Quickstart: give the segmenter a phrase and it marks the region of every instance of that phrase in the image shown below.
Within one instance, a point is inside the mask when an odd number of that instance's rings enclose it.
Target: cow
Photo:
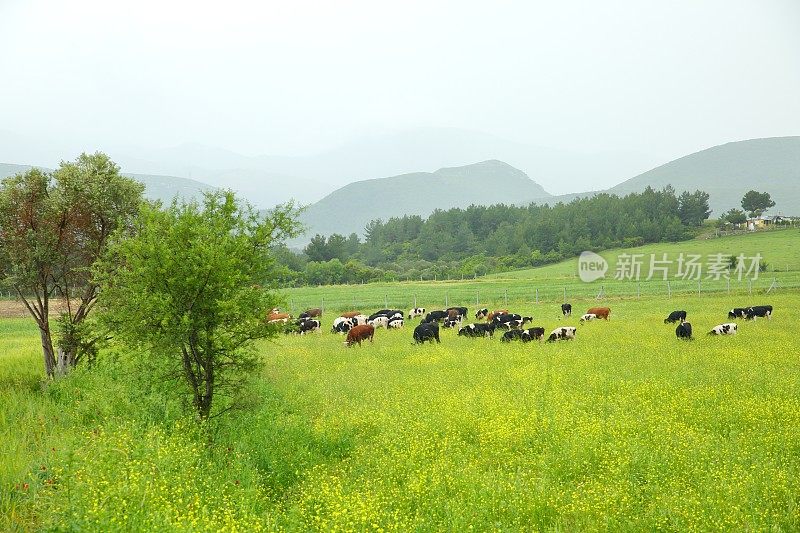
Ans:
[[[522,320],[522,316],[518,314],[514,313],[509,313],[508,312],[495,316],[490,320],[497,325],[514,320]]]
[[[595,314],[591,313],[587,313],[583,315],[582,315],[579,321],[582,323],[594,320],[598,318],[599,317]]]
[[[353,325],[366,325],[368,321],[368,316],[363,314],[358,314],[350,318],[353,322]]]
[[[440,343],[439,330],[437,323],[425,323],[419,325],[414,329],[413,336],[414,342],[418,344],[422,344],[427,341]]]
[[[731,319],[741,318],[745,318],[746,314],[747,308],[732,308],[728,313],[728,318]]]
[[[459,326],[462,322],[462,318],[460,315],[456,318],[446,318],[443,323],[443,327],[446,328],[453,328]]]
[[[571,304],[567,303],[565,303],[561,305],[561,309],[562,313],[565,318],[571,316],[572,308]]]
[[[682,310],[677,310],[670,313],[668,317],[664,320],[664,324],[678,322],[682,323],[686,321],[687,312]]]
[[[774,308],[770,305],[763,306],[755,306],[747,308],[745,315],[746,320],[754,320],[758,317],[765,317],[771,320],[771,315]]]
[[[450,307],[446,309],[449,318],[451,319],[459,317],[465,317],[468,311],[466,307]]]
[[[544,336],[545,330],[541,327],[534,327],[522,330],[521,339],[523,343],[532,341],[533,340],[541,340]]]
[[[377,329],[381,327],[385,328],[388,327],[389,320],[386,316],[380,315],[367,321],[367,324]]]
[[[349,347],[356,343],[360,346],[362,341],[369,339],[372,343],[374,336],[374,328],[369,325],[356,325],[348,333],[345,345]]]
[[[308,319],[304,320],[300,320],[298,326],[299,324],[299,331],[301,335],[310,332],[317,332],[321,331],[321,324],[320,320],[312,319]]]
[[[350,318],[363,314],[359,311],[349,311],[347,312],[341,313],[340,316],[346,318]]]
[[[404,319],[401,317],[397,318],[399,317],[394,317],[388,321],[387,328],[397,329],[405,327],[404,326]]]
[[[354,317],[339,317],[334,320],[331,331],[333,333],[346,333],[355,326],[359,325]]]
[[[422,321],[424,323],[429,323],[442,321],[448,317],[448,312],[441,310],[433,311],[428,313]]]
[[[479,320],[487,317],[489,313],[489,312],[488,308],[482,308],[478,310],[477,310],[475,314],[475,318]]]
[[[558,340],[571,340],[575,339],[577,328],[575,327],[559,327],[552,331],[547,340],[547,342],[554,342]]]
[[[487,324],[480,323],[476,324],[470,324],[459,329],[458,334],[459,336],[476,337],[484,337],[493,335],[495,328],[493,324],[489,323]]]
[[[733,335],[737,333],[738,327],[737,323],[723,323],[712,328],[708,335]]]
[[[286,313],[277,312],[274,308],[269,314],[267,318],[267,322],[271,324],[279,323],[283,323],[285,324],[292,318],[290,314]]]
[[[522,317],[509,320],[497,321],[492,323],[497,327],[502,327],[509,330],[518,329],[522,328],[525,324],[532,321],[532,317]]]
[[[424,308],[416,307],[410,310],[409,309],[408,318],[409,320],[418,317],[423,317],[426,313],[426,309]]]
[[[503,334],[502,339],[501,337],[501,342],[510,342],[513,340],[521,340],[522,335],[524,330],[516,329],[511,329]]]
[[[298,316],[299,319],[313,318],[317,318],[322,316],[322,310],[319,308],[313,308],[305,311]]]
[[[497,310],[493,311],[487,315],[486,319],[490,322],[494,320],[495,317],[498,317],[505,314],[507,314],[510,312],[506,309],[502,309],[504,310]]]
[[[378,317],[381,316],[388,318],[399,314],[402,318],[403,314],[402,311],[396,310],[387,309],[383,309],[376,312],[369,316],[368,320],[373,320]]]
[[[678,339],[688,340],[692,340],[692,325],[688,322],[681,322],[677,327],[675,332]]]
[[[611,312],[610,308],[606,307],[594,307],[587,310],[586,314],[592,314],[597,315],[597,318],[601,318],[607,320],[609,319],[610,312]]]

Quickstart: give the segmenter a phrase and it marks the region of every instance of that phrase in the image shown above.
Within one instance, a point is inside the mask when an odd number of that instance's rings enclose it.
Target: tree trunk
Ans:
[[[56,362],[51,335],[48,323],[39,324],[44,360],[44,363],[47,376],[51,378],[55,376]]]
[[[59,347],[57,351],[56,372],[58,376],[66,375],[75,365],[76,354],[74,349],[66,352],[63,348]]]

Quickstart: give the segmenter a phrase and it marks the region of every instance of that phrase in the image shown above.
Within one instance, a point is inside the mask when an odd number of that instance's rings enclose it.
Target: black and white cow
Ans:
[[[462,317],[460,316],[457,318],[448,318],[444,319],[443,323],[443,327],[446,328],[453,328],[458,327],[461,325],[462,321]]]
[[[317,332],[321,331],[321,324],[320,320],[312,319],[307,319],[303,320],[300,320],[298,325],[300,334],[302,335],[306,333],[313,332]]]
[[[680,339],[687,340],[692,340],[692,325],[688,322],[683,322],[677,326],[676,331],[676,337]]]
[[[732,308],[728,313],[728,318],[730,319],[741,318],[745,318],[746,314],[747,308]]]
[[[379,315],[367,321],[367,325],[369,325],[376,329],[382,327],[387,329],[389,322],[389,318],[383,315]]]
[[[424,323],[419,325],[414,329],[413,338],[415,343],[421,344],[427,341],[433,343],[434,339],[438,343],[440,343],[439,330],[437,323]]]
[[[765,317],[771,320],[771,315],[774,308],[770,305],[766,305],[764,306],[755,306],[748,308],[745,313],[745,318],[748,320],[754,320],[758,317]]]
[[[386,309],[382,309],[374,313],[368,317],[368,320],[373,320],[379,316],[383,316],[387,318],[391,318],[395,315],[403,316],[403,312],[399,310]]]
[[[582,315],[579,321],[582,323],[594,320],[598,318],[599,317],[595,314],[591,313],[587,313],[583,315]]]
[[[707,334],[712,335],[733,335],[737,333],[738,327],[737,323],[725,323],[716,326]]]
[[[466,317],[467,313],[467,307],[450,307],[446,309],[449,318],[454,318],[457,316]]]
[[[523,332],[523,330],[517,329],[513,329],[504,333],[501,339],[501,342],[510,342],[514,340],[521,340]]]
[[[426,313],[426,308],[416,307],[412,309],[410,309],[408,315],[408,319],[412,319],[418,317],[423,317]]]
[[[678,322],[682,323],[686,321],[687,312],[682,310],[677,310],[670,313],[668,317],[664,320],[664,324]]]
[[[476,311],[475,316],[476,319],[484,319],[488,316],[489,312],[488,308],[481,308]]]
[[[522,342],[529,342],[535,340],[541,340],[544,336],[545,331],[543,327],[534,327],[522,330],[521,338]]]
[[[442,321],[448,317],[447,311],[440,310],[436,310],[428,313],[422,321],[424,323],[429,323]]]
[[[331,332],[334,333],[347,333],[353,327],[359,323],[353,318],[343,317],[339,317],[334,320]]]
[[[562,313],[564,317],[568,317],[571,316],[572,308],[571,304],[567,303],[565,303],[561,305],[561,307]]]
[[[553,342],[559,340],[571,340],[575,339],[577,327],[559,327],[552,331],[547,340],[547,342]]]
[[[366,315],[360,314],[355,316],[350,318],[353,323],[353,325],[366,325],[369,319],[370,318]]]
[[[492,324],[477,323],[479,324],[469,324],[459,329],[458,334],[459,336],[476,337],[481,337],[492,336],[496,327]]]
[[[397,329],[405,327],[404,326],[404,319],[401,317],[397,317],[396,315],[394,316],[388,320],[387,328],[393,329]]]

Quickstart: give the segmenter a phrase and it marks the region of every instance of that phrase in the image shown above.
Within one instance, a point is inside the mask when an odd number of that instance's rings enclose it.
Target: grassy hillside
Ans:
[[[316,233],[330,234],[335,232],[346,234],[353,232],[361,234],[369,221],[378,218],[385,220],[393,216],[412,215],[427,216],[436,209],[445,209],[453,207],[467,207],[472,204],[485,205],[500,203],[520,203],[521,199],[548,197],[547,192],[522,172],[500,161],[493,160],[461,167],[444,168],[432,173],[423,172],[357,182],[341,188],[309,207],[301,219],[310,228],[303,240],[307,240]]]
[[[170,176],[135,174],[122,173],[144,184],[146,197],[153,200],[160,200],[166,203],[171,202],[173,198],[177,197],[185,199],[197,199],[201,197],[203,191],[211,191],[214,187],[192,179]],[[28,170],[32,166],[0,163],[0,179]]]
[[[771,296],[775,318],[741,324],[737,337],[717,338],[704,335],[740,298],[718,295],[614,302],[612,321],[578,325],[577,340],[559,343],[503,344],[497,339],[465,339],[443,330],[441,345],[411,346],[411,330],[378,330],[374,343],[346,350],[340,336],[327,333],[288,337],[258,346],[265,365],[254,384],[252,410],[216,419],[212,440],[181,414],[180,403],[137,375],[135,357],[104,352],[93,369],[81,368],[42,389],[39,346],[31,321],[0,320],[0,440],[0,530],[172,531],[445,530],[671,531],[752,530],[794,531],[800,528],[795,502],[800,491],[800,457],[798,453],[800,378],[793,312],[800,300],[795,291]],[[661,319],[672,308],[685,308],[696,329],[696,341],[681,342]],[[565,322],[553,316],[536,320],[548,330]],[[536,312],[528,303],[511,302],[519,312]]]
[[[288,305],[294,311],[322,305],[330,310],[361,309],[377,309],[386,306],[407,309],[414,305],[415,299],[419,305],[434,308],[446,305],[466,305],[472,309],[477,305],[504,305],[507,300],[538,302],[549,312],[566,297],[568,301],[594,302],[602,286],[607,298],[630,298],[638,295],[667,297],[667,283],[660,278],[645,281],[651,253],[659,260],[665,252],[668,259],[676,261],[669,272],[671,294],[697,294],[697,281],[675,278],[678,254],[701,254],[704,263],[709,255],[724,254],[754,256],[759,252],[768,264],[768,271],[760,274],[760,278],[751,284],[746,281],[702,279],[701,286],[702,293],[714,291],[741,295],[747,301],[752,294],[764,294],[775,278],[783,289],[800,288],[800,230],[788,229],[709,239],[699,239],[677,243],[653,244],[635,248],[609,250],[601,253],[610,263],[605,279],[586,284],[578,278],[577,258],[537,268],[503,273],[462,281],[410,281],[349,286],[341,285],[296,288],[285,291]],[[617,256],[621,254],[643,254],[642,282],[613,280]]]
[[[658,188],[671,184],[679,191],[701,189],[707,191],[711,197],[711,204],[716,216],[733,207],[741,208],[740,201],[745,192],[752,189],[769,192],[778,205],[769,212],[800,216],[800,137],[775,137],[733,142],[711,148],[680,158],[630,179],[610,189],[611,193],[622,194],[640,191],[649,185]]]

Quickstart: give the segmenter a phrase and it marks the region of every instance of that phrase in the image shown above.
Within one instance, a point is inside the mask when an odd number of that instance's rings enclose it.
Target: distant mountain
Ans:
[[[176,197],[183,199],[199,199],[204,191],[214,190],[215,187],[190,179],[171,176],[131,174],[123,174],[145,184],[145,196],[150,199],[169,203]],[[0,163],[0,179],[28,170],[33,167],[27,165]],[[50,171],[52,170],[43,168],[43,170]]]
[[[630,179],[608,190],[608,192],[621,195],[633,192],[639,192],[649,185],[655,188],[661,188],[670,184],[678,191],[701,189],[710,194],[710,203],[713,210],[712,216],[717,216],[731,208],[741,208],[741,198],[749,190],[765,191],[770,193],[777,205],[768,212],[800,216],[800,136],[755,139],[728,143],[697,152],[667,163]]]
[[[385,220],[393,216],[414,215],[428,216],[436,209],[503,203],[519,203],[521,199],[550,198],[549,194],[523,172],[501,161],[491,160],[460,167],[442,168],[432,173],[420,172],[384,178],[361,181],[344,186],[309,207],[300,218],[309,230],[301,240],[306,241],[316,233],[329,234],[335,232],[346,234],[353,232],[361,234],[368,221],[379,218]]]

